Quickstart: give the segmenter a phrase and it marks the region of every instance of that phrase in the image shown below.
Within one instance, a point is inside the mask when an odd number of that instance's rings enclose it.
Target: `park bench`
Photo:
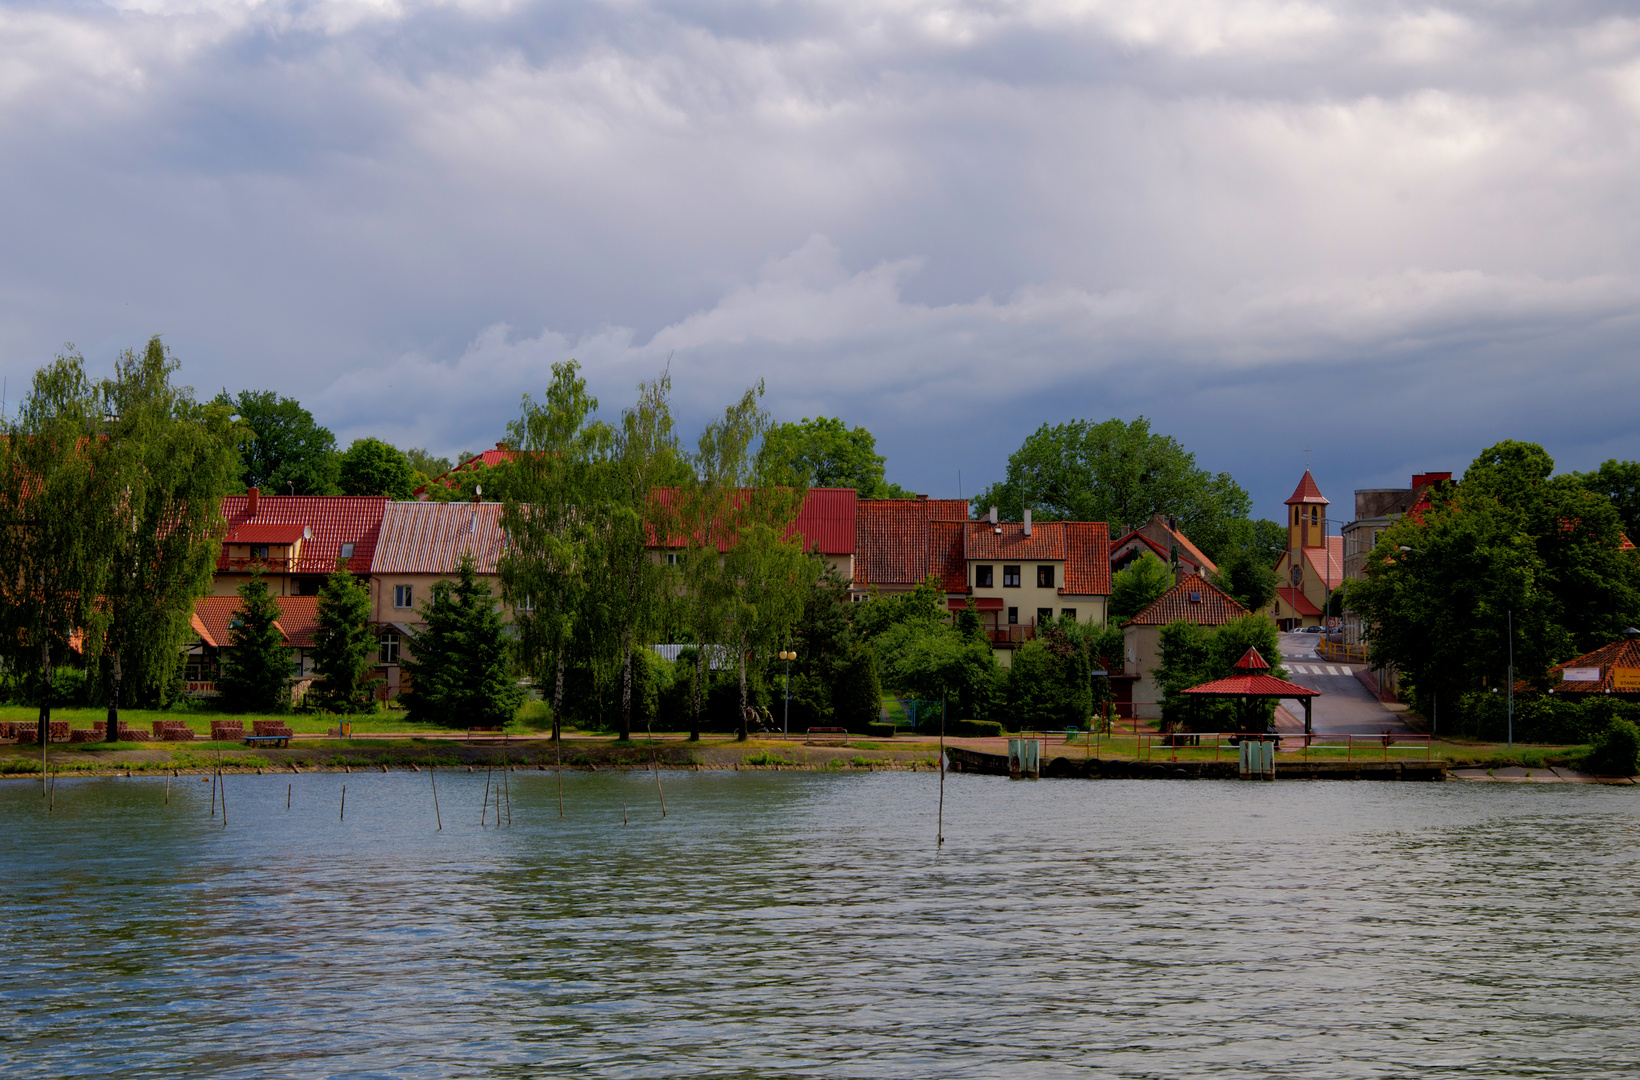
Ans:
[[[492,743],[498,741],[504,745],[508,742],[503,726],[474,726],[467,729],[467,743],[475,742],[474,735],[484,736],[476,741],[483,743]]]
[[[249,735],[243,737],[243,742],[249,746],[272,746],[287,747],[291,735]]]
[[[841,727],[809,727],[807,731],[806,743],[811,746],[820,743],[833,743],[845,746],[849,745],[849,733],[847,728]]]

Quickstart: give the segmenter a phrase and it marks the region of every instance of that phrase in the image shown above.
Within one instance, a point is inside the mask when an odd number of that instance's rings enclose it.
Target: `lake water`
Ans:
[[[670,815],[662,821],[649,775],[566,774],[561,822],[551,773],[511,774],[511,828],[479,828],[485,773],[440,773],[438,833],[427,773],[228,777],[228,826],[209,816],[210,784],[157,778],[60,780],[49,818],[35,782],[0,782],[0,1076],[32,1076],[1145,1077],[1631,1077],[1640,1071],[1640,790],[1562,785],[1037,781],[954,775],[947,779],[944,851],[934,852],[937,777],[927,774],[663,773]]]

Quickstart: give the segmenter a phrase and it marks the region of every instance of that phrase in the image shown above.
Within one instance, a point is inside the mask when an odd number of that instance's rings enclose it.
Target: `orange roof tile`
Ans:
[[[963,522],[950,520],[934,520],[929,523],[929,569],[940,575],[946,593],[960,593],[968,591],[966,563],[963,556]]]
[[[275,624],[284,636],[287,647],[310,648],[314,646],[317,627],[318,597],[275,597],[281,613]],[[217,648],[227,647],[230,641],[230,623],[241,602],[237,596],[224,597],[204,597],[196,600],[191,626],[205,643]]]
[[[368,573],[387,501],[386,497],[320,496],[272,496],[264,494],[259,496],[255,518],[248,514],[249,496],[231,496],[223,499],[222,511],[227,523],[227,535],[234,536],[248,526],[309,526],[314,534],[303,543],[299,560],[292,573],[327,574],[333,571],[344,544],[355,545],[346,569],[356,573]]]
[[[1327,584],[1329,588],[1335,587],[1343,581],[1343,550],[1344,542],[1342,536],[1329,536],[1326,547],[1313,547],[1301,549],[1309,568],[1307,572],[1313,574],[1316,579]]]
[[[1233,676],[1185,689],[1182,693],[1212,696],[1234,696],[1280,698],[1301,698],[1322,696],[1320,691],[1308,688],[1265,674]]]
[[[1178,621],[1186,621],[1208,626],[1219,626],[1248,614],[1247,610],[1235,600],[1198,575],[1189,575],[1132,618],[1120,625],[1164,625]]]
[[[860,500],[856,507],[855,582],[863,586],[913,586],[924,580],[929,573],[930,533],[927,500],[897,500]]]
[[[1556,693],[1604,693],[1613,690],[1613,667],[1640,669],[1640,638],[1626,638],[1601,647],[1576,658],[1549,668],[1550,675],[1562,674],[1567,668],[1598,668],[1600,677],[1592,681],[1556,681],[1551,689]]]
[[[1108,524],[1104,522],[1067,522],[1063,524],[1066,535],[1065,546],[1067,555],[1064,576],[1064,586],[1058,591],[1062,595],[1109,595],[1111,588],[1111,564],[1109,554]]]
[[[965,557],[970,560],[984,559],[1001,561],[1011,559],[1061,561],[1065,559],[1065,535],[1062,522],[1033,523],[1032,535],[1026,537],[1022,523],[1004,523],[994,526],[985,521],[967,523],[965,535]]]

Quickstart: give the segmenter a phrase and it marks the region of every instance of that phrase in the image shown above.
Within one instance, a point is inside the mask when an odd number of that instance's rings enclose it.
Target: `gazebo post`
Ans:
[[[1312,722],[1312,698],[1306,697],[1302,699],[1304,709],[1306,746],[1309,745],[1313,733]]]

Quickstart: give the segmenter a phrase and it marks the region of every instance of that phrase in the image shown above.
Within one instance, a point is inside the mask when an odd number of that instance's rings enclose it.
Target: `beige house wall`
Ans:
[[[1140,675],[1133,685],[1133,703],[1135,716],[1141,719],[1159,719],[1161,715],[1161,691],[1153,671],[1161,662],[1159,636],[1161,627],[1150,625],[1131,625],[1124,630],[1126,673]]]

